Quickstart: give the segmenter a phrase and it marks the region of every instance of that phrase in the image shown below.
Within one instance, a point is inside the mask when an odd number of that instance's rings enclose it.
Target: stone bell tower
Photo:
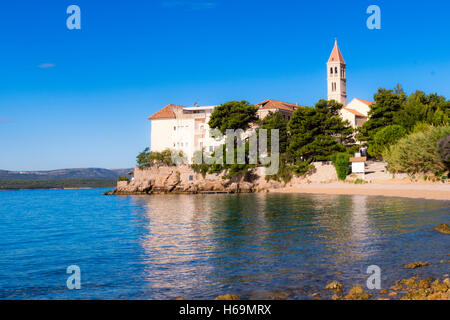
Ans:
[[[346,81],[346,65],[337,43],[337,39],[335,39],[335,44],[329,59],[327,63],[327,84],[328,100],[334,100],[346,106],[347,104]]]

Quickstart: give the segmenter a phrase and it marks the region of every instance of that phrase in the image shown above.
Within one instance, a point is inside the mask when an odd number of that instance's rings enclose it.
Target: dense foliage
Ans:
[[[204,176],[207,174],[218,174],[226,171],[226,175],[223,175],[223,179],[230,178],[235,176],[247,174],[249,169],[257,167],[255,164],[250,164],[249,157],[249,143],[245,141],[245,163],[239,164],[237,160],[237,145],[235,144],[233,159],[234,159],[234,164],[227,164],[226,161],[228,151],[225,144],[217,147],[215,152],[213,152],[210,156],[202,154],[202,152],[196,152],[194,156],[195,160],[191,166],[195,172],[200,173]],[[221,149],[222,147],[222,156],[216,151]],[[216,160],[213,164],[213,157]]]
[[[210,128],[214,128],[220,130],[221,134],[225,134],[227,129],[231,129],[235,130],[240,129],[245,130],[249,128],[249,124],[258,120],[256,113],[257,109],[255,106],[251,105],[246,101],[230,101],[219,106],[215,108],[211,116],[208,124]]]
[[[351,156],[351,155],[344,153],[335,153],[331,158],[332,162],[335,167],[337,174],[339,180],[345,180],[347,176],[350,172],[350,164],[349,160]]]
[[[389,171],[394,172],[405,172],[410,174],[417,173],[437,173],[441,171],[446,170],[446,166],[438,154],[437,145],[438,140],[447,136],[450,134],[450,125],[433,127],[429,130],[413,133],[401,139],[395,144],[385,149],[382,154],[385,161],[387,161]]]
[[[397,142],[400,138],[404,137],[407,133],[406,129],[399,125],[392,125],[385,127],[377,132],[374,137],[373,142],[368,149],[369,154],[373,156],[380,156],[385,148]]]
[[[268,146],[272,145],[271,144],[271,130],[279,130],[279,152],[283,155],[286,151],[288,143],[288,139],[287,124],[284,118],[279,111],[274,113],[270,112],[262,121],[262,129],[268,130],[267,134]]]
[[[380,88],[374,96],[375,104],[371,106],[371,109],[368,114],[369,118],[359,130],[357,137],[358,140],[366,142],[370,147],[374,142],[375,136],[379,131],[388,126],[394,125],[398,125],[404,128],[407,133],[413,132],[414,128],[420,123],[438,126],[448,123],[450,118],[450,102],[443,97],[433,93],[428,95],[421,91],[417,91],[408,96],[398,84],[394,90],[389,90]],[[377,155],[377,151],[375,147],[375,153],[370,155]]]
[[[314,108],[299,108],[293,114],[289,123],[290,141],[288,151],[294,158],[305,160],[310,159],[315,161],[320,160],[329,160],[331,155],[338,152],[342,152],[346,150],[344,143],[348,144],[352,142],[351,136],[353,131],[348,122],[343,120],[339,115],[339,111],[342,107],[342,104],[332,101],[320,100]]]
[[[437,145],[437,151],[439,159],[446,167],[446,169],[450,171],[450,135],[446,135],[448,136],[442,138],[438,140]]]
[[[366,141],[370,147],[376,133],[383,128],[394,124],[394,116],[401,110],[407,99],[407,97],[402,88],[398,85],[394,90],[389,90],[382,88],[378,89],[378,91],[374,96],[375,104],[371,106],[371,109],[368,114],[369,118],[360,129],[356,139],[362,141]]]
[[[140,168],[144,168],[154,166],[154,165],[159,166],[171,166],[184,162],[185,158],[182,152],[180,150],[176,155],[175,153],[176,157],[173,157],[174,154],[172,150],[168,149],[161,152],[151,152],[147,147],[143,152],[139,153],[137,157],[137,166]]]
[[[415,125],[421,122],[437,126],[448,123],[450,115],[450,101],[448,101],[443,97],[433,93],[428,95],[421,91],[417,91],[408,97],[407,101],[403,104],[401,109],[394,116],[394,123],[403,127],[409,132],[411,132]]]

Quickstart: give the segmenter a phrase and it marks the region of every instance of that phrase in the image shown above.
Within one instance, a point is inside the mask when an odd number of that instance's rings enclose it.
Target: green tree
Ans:
[[[327,160],[333,153],[345,151],[345,148],[343,144],[351,141],[352,129],[347,121],[343,121],[338,112],[342,108],[342,104],[332,101],[320,100],[314,108],[299,108],[294,112],[288,125],[291,136],[290,142],[288,150],[294,157],[305,159],[322,160]]]
[[[210,128],[219,129],[224,135],[227,129],[231,129],[235,130],[240,129],[245,130],[249,128],[250,123],[254,122],[258,120],[256,113],[258,108],[252,105],[251,105],[246,101],[230,101],[219,106],[215,108],[208,123]]]
[[[368,151],[370,155],[375,157],[380,156],[385,148],[397,142],[401,138],[405,136],[407,132],[405,128],[399,125],[392,125],[383,128],[376,133],[374,137],[373,143],[369,146]]]
[[[161,152],[151,152],[147,146],[144,151],[138,154],[137,159],[137,166],[140,168],[150,167],[154,165],[165,166],[171,166],[178,164],[174,161],[178,159],[172,157],[173,150],[166,149]],[[184,155],[182,151],[180,151],[176,154],[181,162],[186,160]]]
[[[444,97],[434,93],[428,95],[421,91],[418,90],[409,96],[403,106],[398,112],[394,114],[393,122],[404,127],[409,133],[418,122],[423,122],[435,125],[441,125],[448,122],[448,114],[446,117],[446,112],[448,112],[450,102],[445,99]]]
[[[388,168],[390,172],[404,172],[412,174],[417,173],[437,173],[446,169],[446,165],[442,156],[439,152],[442,141],[439,140],[450,135],[450,125],[433,127],[429,130],[415,133],[408,135],[402,138],[395,144],[390,146],[383,151],[383,158],[388,164]],[[440,144],[438,145],[438,140]]]
[[[365,141],[370,145],[373,141],[375,134],[384,127],[394,124],[394,115],[402,109],[406,101],[407,97],[400,85],[399,85],[393,90],[389,90],[381,88],[378,91],[374,96],[375,102],[372,106],[368,114],[369,118],[359,130],[359,134],[355,137],[360,141]]]
[[[268,146],[272,145],[271,144],[271,135],[270,130],[279,129],[279,152],[283,155],[286,151],[287,146],[288,142],[287,123],[279,111],[273,113],[271,112],[263,119],[262,124],[262,129],[268,129],[267,137],[268,141]]]

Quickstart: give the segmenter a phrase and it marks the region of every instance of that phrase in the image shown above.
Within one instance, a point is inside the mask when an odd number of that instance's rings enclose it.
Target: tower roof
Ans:
[[[338,62],[346,64],[345,63],[345,62],[339,48],[337,43],[337,39],[335,39],[335,42],[334,47],[331,54],[329,59],[328,62]]]

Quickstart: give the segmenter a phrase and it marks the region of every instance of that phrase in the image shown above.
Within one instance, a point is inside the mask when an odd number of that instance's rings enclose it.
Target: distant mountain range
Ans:
[[[80,179],[116,179],[120,176],[123,176],[134,169],[114,169],[92,168],[77,168],[73,169],[65,169],[45,171],[14,171],[0,170],[0,180],[57,180]]]

